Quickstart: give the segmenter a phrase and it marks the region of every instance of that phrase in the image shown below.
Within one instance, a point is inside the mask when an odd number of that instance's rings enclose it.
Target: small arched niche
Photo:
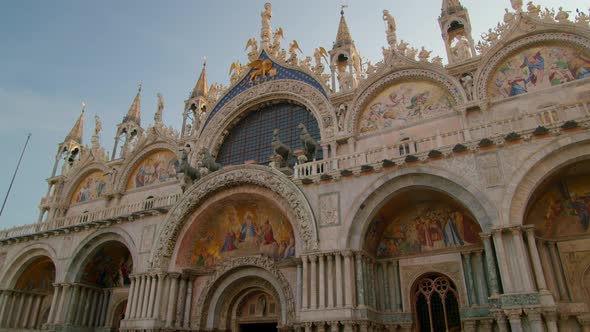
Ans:
[[[436,252],[454,251],[467,246],[481,246],[481,239],[479,235],[481,228],[470,212],[454,199],[440,192],[424,188],[408,188],[399,192],[387,201],[374,216],[365,234],[364,249],[378,258],[396,257],[418,255],[426,255]]]
[[[275,206],[273,202],[259,195],[237,193],[213,203],[195,217],[183,237],[177,256],[177,266],[205,269],[212,269],[223,260],[244,256],[261,255],[271,258],[278,262],[290,260],[295,257],[295,235],[291,224],[280,208]]]

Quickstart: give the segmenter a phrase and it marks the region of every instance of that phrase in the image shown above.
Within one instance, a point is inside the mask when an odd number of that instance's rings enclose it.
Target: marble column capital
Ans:
[[[517,308],[513,309],[505,309],[504,312],[510,321],[511,320],[520,320],[521,315],[522,313],[522,309],[520,308]]]
[[[492,314],[496,320],[500,322],[504,322],[506,320],[506,316],[504,312],[501,310],[492,310]]]
[[[478,250],[474,250],[473,253],[475,256],[479,258],[480,257],[483,255],[483,249],[476,249]]]
[[[576,316],[576,318],[578,322],[582,327],[587,328],[585,327],[590,327],[590,314],[586,314],[588,313],[584,314],[583,314]]]
[[[330,255],[326,255],[328,263],[329,261],[330,263],[333,259],[334,258],[332,254],[328,254]]]
[[[487,239],[490,239],[492,235],[492,233],[490,232],[481,232],[483,233],[479,233],[479,235],[483,240]]]
[[[312,255],[314,256],[309,256],[309,258],[310,262],[314,263],[318,261],[318,256],[316,255]]]
[[[525,308],[524,311],[529,321],[540,321],[542,320],[541,313],[542,312],[541,308]]]
[[[556,308],[551,310],[543,310],[542,314],[546,321],[557,321],[558,316]]]
[[[522,234],[522,230],[521,226],[512,226],[514,227],[510,227],[509,230],[513,236],[520,236]]]
[[[170,278],[178,279],[176,278],[179,278],[181,275],[181,273],[175,272],[171,272],[166,275]]]
[[[327,324],[331,327],[338,327],[340,323],[339,321],[328,321]]]
[[[301,259],[302,263],[307,263],[308,259],[308,256],[301,256]]]
[[[343,251],[342,254],[344,257],[349,258],[353,256],[353,252],[349,250],[345,250],[347,251]]]

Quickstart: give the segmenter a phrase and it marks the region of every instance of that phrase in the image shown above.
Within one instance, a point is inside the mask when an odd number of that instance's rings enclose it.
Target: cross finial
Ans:
[[[138,84],[138,92],[141,92],[142,88],[142,84],[141,80]]]
[[[203,66],[206,66],[207,62],[207,58],[205,55],[203,58]]]
[[[341,15],[344,15],[344,8],[346,8],[349,6],[347,5],[342,4],[341,7],[341,13],[340,11]]]
[[[82,103],[82,112],[84,112],[85,111],[86,103],[84,100]]]

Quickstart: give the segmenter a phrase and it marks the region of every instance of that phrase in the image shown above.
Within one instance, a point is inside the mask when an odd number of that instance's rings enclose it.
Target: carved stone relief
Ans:
[[[331,226],[340,224],[340,201],[339,192],[334,192],[332,193],[323,194],[319,196],[320,221],[320,226]]]
[[[487,187],[491,187],[501,185],[503,181],[503,178],[497,152],[490,152],[488,153],[481,154],[476,157],[478,167],[478,171],[481,178],[483,178]]]

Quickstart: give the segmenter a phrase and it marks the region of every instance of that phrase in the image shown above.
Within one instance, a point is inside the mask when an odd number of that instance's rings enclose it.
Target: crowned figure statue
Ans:
[[[270,46],[272,35],[271,21],[272,15],[272,7],[270,3],[265,3],[264,7],[265,9],[261,14],[262,27],[261,30],[261,46],[268,49]]]

